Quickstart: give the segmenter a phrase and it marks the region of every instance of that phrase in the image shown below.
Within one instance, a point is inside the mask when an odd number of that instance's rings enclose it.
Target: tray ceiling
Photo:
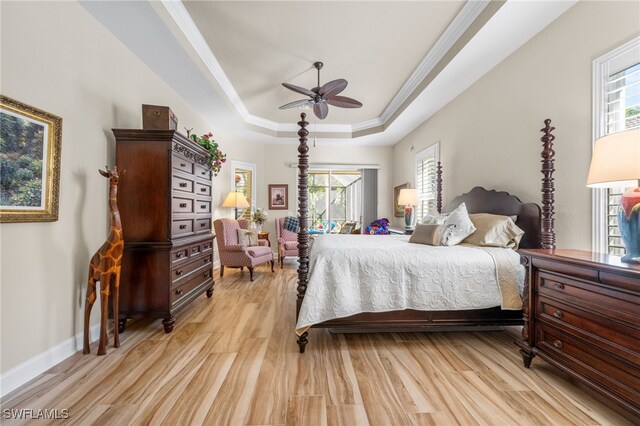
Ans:
[[[414,2],[220,2],[184,1],[184,5],[248,112],[252,115],[276,122],[289,122],[296,111],[279,111],[278,106],[305,97],[281,87],[282,81],[308,88],[315,87],[317,80],[316,72],[312,67],[313,61],[321,60],[325,65],[321,72],[321,84],[337,78],[345,78],[350,83],[343,94],[361,101],[365,105],[359,109],[342,109],[330,106],[328,117],[321,123],[330,124],[354,124],[379,118],[424,58],[462,9],[465,1]]]

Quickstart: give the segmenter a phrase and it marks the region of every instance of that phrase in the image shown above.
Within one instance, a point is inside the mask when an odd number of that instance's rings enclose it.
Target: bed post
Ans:
[[[555,192],[553,174],[555,170],[554,166],[555,162],[554,158],[555,152],[553,149],[553,143],[555,136],[550,133],[556,129],[551,126],[551,119],[544,120],[545,126],[541,131],[545,134],[540,138],[543,144],[542,157],[542,164],[541,171],[543,175],[542,184],[542,198],[541,241],[541,248],[546,249],[556,249],[555,241],[554,220],[554,190]]]
[[[300,127],[298,133],[299,139],[298,154],[298,212],[300,229],[298,233],[298,246],[299,256],[296,317],[296,320],[299,314],[300,307],[306,291],[308,280],[308,244],[309,240],[307,219],[308,207],[308,155],[309,147],[307,143],[307,139],[308,131],[305,127],[309,124],[305,119],[307,114],[301,113],[301,121],[297,123]],[[297,342],[299,346],[300,353],[304,353],[307,342],[308,331],[304,333],[298,337]]]
[[[436,206],[438,214],[442,213],[442,168],[441,163],[442,162],[438,161],[436,171]]]

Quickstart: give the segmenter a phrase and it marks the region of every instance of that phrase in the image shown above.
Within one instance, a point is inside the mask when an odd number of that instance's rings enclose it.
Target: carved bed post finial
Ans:
[[[436,171],[436,206],[438,213],[441,213],[442,207],[442,168],[441,163],[442,162],[438,161]]]
[[[555,170],[554,165],[555,161],[554,158],[555,152],[553,149],[553,143],[555,136],[550,133],[556,129],[551,126],[551,119],[544,120],[545,126],[541,131],[545,134],[540,138],[543,144],[542,157],[542,164],[541,171],[543,175],[542,184],[542,212],[541,229],[541,248],[546,249],[555,249],[554,214],[554,190],[555,192],[553,174]]]
[[[309,147],[307,143],[308,130],[305,128],[309,124],[305,119],[307,114],[301,113],[301,121],[297,123],[300,127],[298,133],[299,139],[298,154],[298,209],[300,229],[298,233],[298,244],[299,258],[298,275],[297,298],[296,319],[298,316],[300,307],[306,291],[308,281],[309,247],[309,240],[307,216],[308,210],[308,155]],[[308,333],[304,332],[297,340],[301,354],[304,352],[307,341],[306,337]]]

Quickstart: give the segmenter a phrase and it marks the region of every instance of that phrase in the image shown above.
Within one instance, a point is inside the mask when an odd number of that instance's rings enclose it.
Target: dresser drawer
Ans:
[[[211,171],[208,167],[200,165],[201,164],[196,164],[195,167],[195,175],[200,178],[208,180],[211,180]]]
[[[185,172],[189,174],[193,174],[194,172],[194,165],[192,162],[174,154],[172,157],[172,165],[174,169],[179,170]]]
[[[210,232],[211,228],[211,220],[208,216],[208,218],[200,219],[195,220],[195,232],[197,233],[206,232]]]
[[[587,281],[573,279],[545,272],[540,270],[537,290],[540,295],[558,300],[578,306],[588,310],[596,310],[601,315],[613,318],[617,318],[628,323],[640,323],[640,311],[637,307],[640,303],[640,296],[636,293],[620,290],[604,285]]]
[[[178,176],[174,175],[172,181],[172,189],[176,191],[186,192],[192,194],[194,191],[194,181]]]
[[[569,368],[573,373],[589,379],[590,383],[595,383],[608,393],[613,393],[631,403],[637,405],[640,400],[640,370],[636,367],[621,360],[596,347],[582,342],[561,331],[549,326],[538,323],[536,327],[536,339],[539,353],[549,359]]]
[[[186,198],[174,197],[172,199],[172,213],[193,213],[194,200]]]
[[[204,242],[201,244],[202,248],[202,252],[205,253],[213,249],[213,240]]]
[[[595,311],[586,311],[549,298],[537,297],[536,317],[542,322],[550,324],[568,333],[582,338],[618,356],[640,365],[640,329],[637,324],[627,324],[614,319],[601,316]]]
[[[172,278],[172,286],[179,284],[186,279],[189,279],[191,274],[195,271],[207,265],[211,266],[212,262],[212,255],[210,254],[203,257],[201,257],[186,264],[175,267],[172,270],[171,276]]]
[[[195,193],[199,196],[211,196],[211,186],[196,182],[195,185]]]
[[[174,220],[171,225],[172,231],[172,237],[179,237],[185,235],[193,234],[194,230],[193,227],[195,222],[191,219],[185,219],[181,220]]]
[[[196,206],[195,213],[200,214],[209,214],[211,211],[211,201],[197,200],[196,202]]]
[[[191,245],[189,248],[190,257],[194,258],[201,255],[202,253],[202,248],[201,244],[194,244],[196,245]]]
[[[176,249],[171,252],[171,256],[170,256],[172,264],[176,264],[185,263],[189,258],[189,248],[187,247],[181,247],[183,248]]]
[[[212,280],[212,269],[205,269],[196,272],[190,278],[179,285],[171,289],[170,295],[172,307],[173,308],[180,304],[182,300],[197,291],[203,291],[199,288],[208,281]]]

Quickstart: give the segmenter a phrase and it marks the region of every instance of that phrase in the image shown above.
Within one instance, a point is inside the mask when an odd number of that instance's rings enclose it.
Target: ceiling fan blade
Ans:
[[[348,97],[342,96],[333,96],[324,100],[329,104],[337,107],[346,108],[358,108],[362,107],[362,103],[354,99]]]
[[[344,79],[337,79],[324,84],[319,90],[319,94],[324,97],[329,97],[334,96],[338,94],[344,90],[347,86],[348,82]]]
[[[328,107],[327,103],[323,100],[321,100],[321,101],[314,104],[313,109],[316,116],[321,120],[327,117],[328,113]]]
[[[287,83],[282,83],[283,86],[289,89],[298,93],[306,95],[311,97],[315,97],[316,95],[315,93],[310,90],[306,89],[302,87]]]
[[[315,102],[311,99],[302,99],[304,100],[293,101],[295,102],[288,103],[279,107],[279,109],[283,110],[293,108],[301,107],[306,106],[310,106]]]

